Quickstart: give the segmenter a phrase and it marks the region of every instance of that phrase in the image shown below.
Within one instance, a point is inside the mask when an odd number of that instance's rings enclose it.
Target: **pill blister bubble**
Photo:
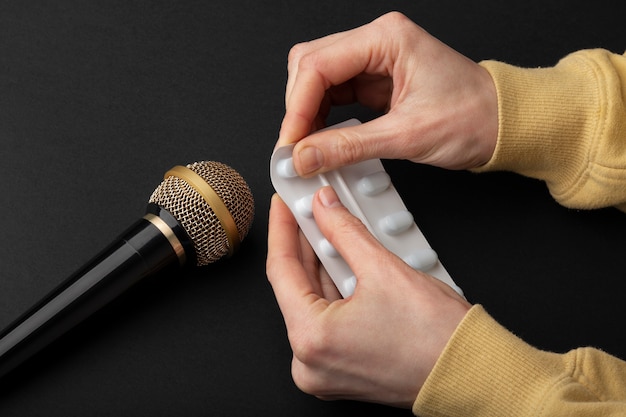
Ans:
[[[322,252],[326,255],[333,258],[339,257],[339,254],[333,245],[326,239],[322,239],[319,244],[319,247]]]
[[[414,269],[422,271],[427,271],[434,267],[438,260],[437,253],[433,250],[429,248],[415,250],[405,257],[403,259],[406,263]]]
[[[356,277],[354,276],[350,276],[350,277],[344,280],[342,284],[342,288],[340,292],[343,294],[353,294],[356,286]]]
[[[371,196],[375,196],[386,190],[390,186],[391,182],[390,176],[384,171],[381,171],[368,175],[360,180],[358,183],[357,188],[360,193],[364,195]]]
[[[407,230],[412,226],[414,221],[412,215],[409,211],[403,210],[405,211],[400,211],[387,215],[381,219],[379,224],[384,233],[391,235],[397,235]]]
[[[277,164],[276,169],[278,174],[283,178],[292,178],[297,176],[293,162],[293,158],[286,158],[281,160]]]
[[[304,217],[311,218],[313,217],[313,213],[312,204],[314,196],[315,195],[312,194],[302,197],[296,201],[295,206],[297,212]]]

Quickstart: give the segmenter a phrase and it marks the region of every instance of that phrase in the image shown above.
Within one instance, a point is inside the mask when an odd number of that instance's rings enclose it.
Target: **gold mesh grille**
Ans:
[[[175,176],[167,176],[150,197],[149,202],[154,203],[169,211],[181,224],[191,239],[196,253],[198,266],[203,266],[216,261],[229,253],[229,244],[227,235],[213,209],[197,191],[185,181]],[[238,172],[223,163],[211,161],[200,161],[186,166],[204,179],[221,199],[231,215],[236,225],[240,241],[248,234],[254,215],[254,202],[252,194],[247,184]]]

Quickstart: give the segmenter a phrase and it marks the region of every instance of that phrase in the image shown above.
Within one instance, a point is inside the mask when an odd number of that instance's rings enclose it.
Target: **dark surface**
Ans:
[[[390,10],[400,10],[448,44],[475,60],[492,58],[526,66],[550,66],[570,51],[599,46],[621,53],[626,47],[625,2],[510,2],[402,1],[231,1],[227,2],[113,1],[88,2],[60,1],[5,1],[0,3],[0,217],[3,221],[0,257],[0,328],[7,325],[143,215],[148,198],[169,167],[205,159],[228,163],[246,178],[256,198],[256,220],[238,255],[189,273],[162,274],[139,285],[41,353],[1,384],[0,411],[1,416],[135,416],[354,415],[360,411],[410,416],[410,411],[352,402],[323,402],[300,392],[290,378],[291,355],[280,313],[265,277],[267,211],[272,190],[267,167],[282,118],[287,52],[294,43],[358,26]],[[483,304],[495,318],[529,342],[544,349],[563,351],[582,345],[594,345],[626,359],[622,282],[626,273],[626,216],[611,209],[592,212],[569,211],[553,202],[543,183],[506,173],[476,174],[448,171],[401,162],[385,162],[393,181],[441,260],[471,301]],[[369,114],[355,107],[332,113],[330,124],[352,117],[367,119]]]

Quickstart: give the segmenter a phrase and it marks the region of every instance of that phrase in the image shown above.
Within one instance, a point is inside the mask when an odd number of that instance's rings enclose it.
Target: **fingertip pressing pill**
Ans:
[[[293,162],[293,158],[286,158],[279,161],[276,166],[277,173],[283,178],[292,178],[297,176]]]

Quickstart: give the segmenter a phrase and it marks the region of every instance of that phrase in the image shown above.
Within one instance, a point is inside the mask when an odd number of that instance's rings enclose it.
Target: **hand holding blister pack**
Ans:
[[[357,278],[348,265],[320,231],[313,216],[312,203],[315,192],[323,186],[331,185],[341,201],[353,215],[359,218],[373,235],[390,251],[397,255],[413,268],[430,274],[450,286],[462,295],[462,291],[454,282],[417,226],[412,215],[407,209],[392,183],[390,178],[379,159],[373,159],[347,166],[309,178],[300,178],[295,171],[292,158],[293,144],[275,149],[270,164],[270,177],[276,191],[291,210],[301,229],[341,294],[344,298],[352,295],[357,283]],[[358,120],[352,119],[325,129],[331,129],[361,124]]]

